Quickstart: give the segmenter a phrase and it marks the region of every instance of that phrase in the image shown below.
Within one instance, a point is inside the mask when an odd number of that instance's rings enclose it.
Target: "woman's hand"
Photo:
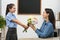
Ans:
[[[34,25],[33,24],[29,24],[30,27],[35,31],[36,31],[36,29]]]

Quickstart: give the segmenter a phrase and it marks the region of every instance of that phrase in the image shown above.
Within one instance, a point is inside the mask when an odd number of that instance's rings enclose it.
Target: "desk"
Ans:
[[[39,38],[21,38],[18,40],[59,40],[60,38],[58,37],[54,37],[52,38],[45,38],[47,39]]]

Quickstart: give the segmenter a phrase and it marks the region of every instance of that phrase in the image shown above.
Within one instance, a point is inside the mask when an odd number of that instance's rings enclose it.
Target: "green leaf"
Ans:
[[[0,28],[4,28],[5,25],[6,27],[6,22],[5,18],[2,18],[4,17],[0,15]]]

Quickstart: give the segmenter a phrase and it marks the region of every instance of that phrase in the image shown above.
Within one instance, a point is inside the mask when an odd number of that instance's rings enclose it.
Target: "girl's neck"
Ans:
[[[14,12],[9,12],[12,13]]]

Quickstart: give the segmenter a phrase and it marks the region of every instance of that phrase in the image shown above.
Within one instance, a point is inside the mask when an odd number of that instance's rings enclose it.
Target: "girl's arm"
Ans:
[[[22,27],[27,29],[28,27],[29,26],[25,25],[18,20],[17,19],[13,19],[10,21],[12,21],[22,26]]]
[[[20,25],[21,27],[22,25],[25,29],[29,27],[26,25],[25,25],[18,20],[17,20],[15,16],[12,16],[12,14],[10,12],[6,17],[7,20],[14,22]]]

